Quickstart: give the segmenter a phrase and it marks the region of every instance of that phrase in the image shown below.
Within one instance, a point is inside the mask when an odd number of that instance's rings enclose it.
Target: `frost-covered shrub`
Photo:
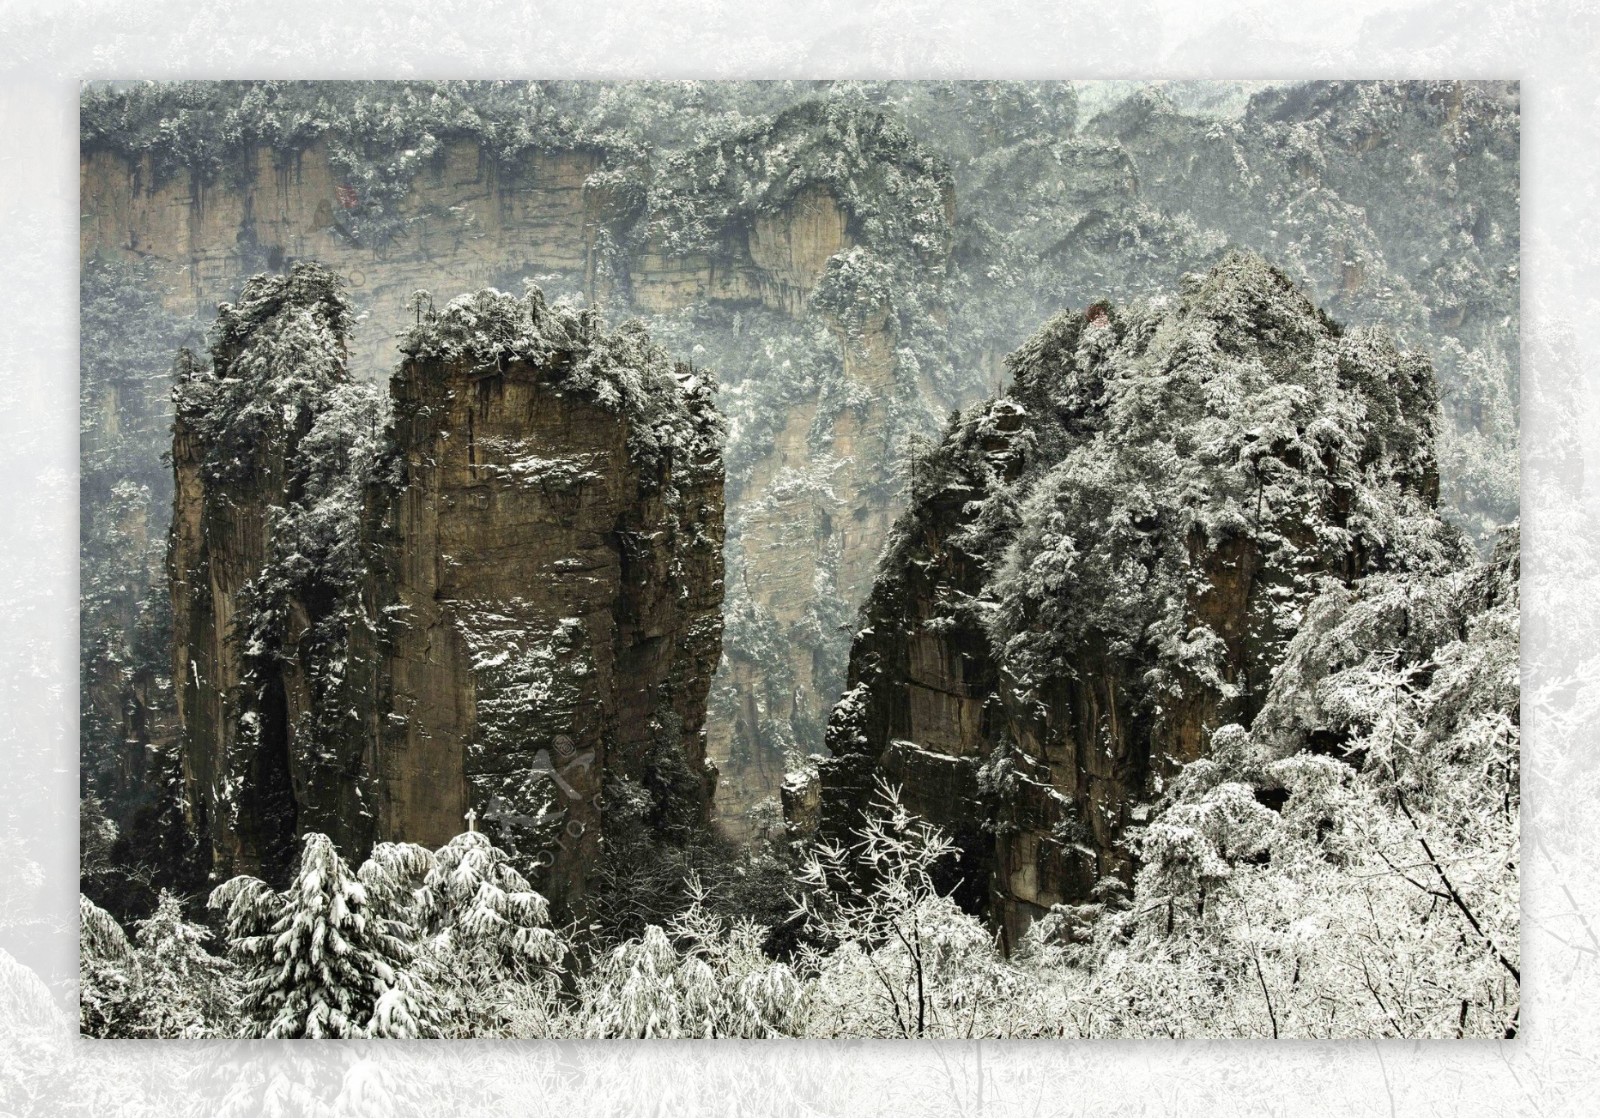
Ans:
[[[131,1029],[136,1013],[133,1003],[140,980],[135,953],[122,928],[111,915],[80,894],[79,978],[80,1030],[84,1035],[106,1037],[122,1036]]]
[[[210,929],[184,919],[180,898],[163,889],[154,914],[137,923],[136,941],[142,983],[139,1018],[134,1035],[158,1038],[231,1036],[235,1024],[238,988],[229,962],[211,954],[207,946],[214,936]]]
[[[578,1003],[567,1020],[573,1033],[586,1037],[760,1038],[796,1035],[805,1010],[805,989],[788,965],[771,960],[762,949],[768,932],[746,917],[729,922],[712,912],[698,877],[689,880],[689,905],[665,926],[649,925],[642,934],[605,952],[580,982]]]
[[[195,1038],[231,1035],[235,1024],[235,1004],[238,992],[229,962],[211,955],[204,946],[212,935],[208,929],[184,920],[180,899],[163,889],[153,915],[138,922],[136,936],[131,942],[114,918],[85,897],[80,897],[80,1030],[87,1036],[131,1038]]]
[[[941,830],[909,814],[895,788],[880,783],[876,799],[852,843],[820,843],[809,851],[797,877],[797,904],[811,939],[800,959],[807,977],[806,1026],[807,1036],[852,1037],[971,1037],[996,1028],[990,1017],[1015,992],[1020,976],[1000,958],[992,932],[935,887],[937,869],[958,851]]]

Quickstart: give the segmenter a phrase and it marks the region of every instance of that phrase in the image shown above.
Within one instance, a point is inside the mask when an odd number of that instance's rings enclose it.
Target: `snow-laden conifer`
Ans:
[[[169,891],[162,890],[155,913],[137,923],[136,942],[141,968],[140,1012],[135,1034],[155,1038],[228,1036],[236,1018],[238,993],[229,961],[212,954],[206,946],[214,937],[209,929],[184,919],[182,901]]]
[[[495,1035],[506,1030],[509,1016],[547,1018],[568,946],[550,924],[549,905],[483,832],[462,833],[435,852],[414,896],[416,922],[424,935],[417,967],[439,991],[446,1031],[455,1036]]]
[[[115,918],[88,898],[80,894],[80,951],[79,984],[80,1028],[85,1035],[106,1037],[127,1036],[137,1012],[136,1002],[140,979],[137,957],[124,931]]]
[[[210,907],[221,910],[232,953],[243,971],[244,992],[241,1004],[256,1036],[279,1038],[336,1038],[425,1035],[431,1031],[431,994],[407,970],[415,935],[401,917],[370,912],[365,885],[349,869],[327,836],[309,832],[304,838],[300,859],[288,888],[280,892],[255,878],[239,876],[215,888]]]

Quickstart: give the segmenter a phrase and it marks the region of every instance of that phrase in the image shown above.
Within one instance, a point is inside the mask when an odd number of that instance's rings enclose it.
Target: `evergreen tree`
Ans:
[[[547,1007],[555,997],[560,964],[568,949],[559,935],[549,927],[549,904],[510,863],[507,854],[478,831],[460,834],[435,853],[415,899],[418,925],[428,933],[418,965],[440,991],[446,1032],[452,1036],[479,1036],[500,1031],[504,1008],[514,1001],[524,1009]]]
[[[132,946],[115,918],[80,893],[80,960],[79,983],[80,1029],[87,1037],[125,1037],[135,1013],[135,1001],[139,984],[138,963]]]
[[[180,898],[162,889],[155,913],[137,924],[136,942],[142,980],[138,1000],[138,1020],[133,1026],[134,1036],[160,1038],[225,1036],[230,1032],[238,996],[229,961],[211,955],[205,946],[214,934],[203,926],[184,920]]]
[[[210,907],[222,910],[232,953],[244,972],[243,1007],[253,1036],[274,1038],[349,1038],[373,1036],[425,1036],[433,1032],[432,993],[423,982],[406,971],[416,934],[399,915],[370,912],[365,885],[349,869],[326,835],[307,833],[290,887],[279,893],[258,879],[241,875],[221,885],[211,894]]]

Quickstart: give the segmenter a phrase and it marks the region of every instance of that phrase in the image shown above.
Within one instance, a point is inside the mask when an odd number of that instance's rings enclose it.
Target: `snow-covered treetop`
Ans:
[[[1088,648],[1150,664],[1144,683],[1162,691],[1177,668],[1230,694],[1220,675],[1225,641],[1196,615],[1196,600],[1208,592],[1213,557],[1241,542],[1258,556],[1253,585],[1274,588],[1246,625],[1264,655],[1296,629],[1301,612],[1327,578],[1354,579],[1370,569],[1447,569],[1461,562],[1460,542],[1435,516],[1437,393],[1427,358],[1401,350],[1380,330],[1343,331],[1280,272],[1253,254],[1232,253],[1205,276],[1189,276],[1177,296],[1116,309],[1104,304],[1056,316],[1007,360],[1015,383],[1003,398],[966,412],[912,473],[914,506],[890,543],[888,574],[916,548],[917,527],[937,503],[966,502],[956,541],[993,571],[980,612],[1005,669],[1024,684],[1070,671],[1077,650]]]
[[[673,251],[716,251],[725,232],[756,214],[779,211],[808,187],[825,187],[845,210],[852,237],[885,257],[908,246],[924,256],[941,255],[950,235],[946,198],[953,187],[948,167],[938,156],[918,142],[897,118],[850,98],[810,101],[673,157],[653,184],[648,205],[656,228]]]
[[[1396,702],[1397,688],[1432,694],[1417,734],[1422,742],[1442,742],[1487,713],[1508,713],[1512,722],[1519,720],[1520,524],[1501,531],[1489,561],[1435,576],[1378,573],[1351,590],[1336,588],[1314,602],[1275,676],[1272,691],[1250,733],[1273,756],[1283,757],[1306,748],[1313,735],[1367,736]]]
[[[638,143],[625,133],[584,118],[583,106],[564,83],[499,81],[391,81],[369,82],[231,81],[197,82],[147,82],[117,90],[86,90],[81,101],[81,139],[85,150],[103,149],[154,156],[158,175],[184,166],[210,179],[250,144],[265,144],[282,151],[301,150],[323,138],[376,151],[405,151],[430,157],[443,137],[472,137],[506,160],[536,149],[592,147],[602,150],[635,148]]]
[[[296,264],[284,275],[257,275],[245,283],[237,303],[220,304],[211,347],[214,358],[220,363],[230,360],[246,348],[258,333],[282,330],[285,314],[303,317],[327,331],[341,347],[352,323],[352,313],[341,278],[320,263],[309,261]]]
[[[318,263],[298,263],[285,275],[256,275],[244,283],[238,302],[220,304],[210,339],[211,368],[205,368],[187,349],[179,354],[174,400],[178,419],[209,448],[208,465],[224,473],[261,444],[269,431],[282,426],[302,433],[325,404],[329,388],[350,383],[347,361],[347,340],[354,318],[339,276]]]
[[[522,299],[491,288],[457,297],[440,311],[427,310],[401,339],[400,350],[413,360],[465,367],[470,371],[504,370],[509,362],[523,362],[542,371],[564,392],[570,391],[630,420],[630,450],[651,459],[667,452],[681,469],[719,465],[724,423],[715,405],[712,379],[671,360],[636,319],[609,330],[593,309],[577,309],[563,302],[548,304],[540,288],[530,283]],[[426,292],[418,292],[418,305],[429,302]]]
[[[377,385],[352,380],[347,366],[348,338],[354,319],[340,277],[319,263],[298,263],[285,275],[257,275],[246,282],[236,303],[221,303],[211,337],[209,368],[184,351],[173,391],[178,433],[189,441],[186,450],[206,480],[207,507],[258,504],[267,528],[264,562],[240,591],[250,606],[239,613],[247,679],[281,656],[302,656],[313,686],[314,732],[326,743],[349,706],[327,700],[344,680],[343,638],[364,568],[361,523],[364,491],[384,450],[384,400]],[[295,644],[284,644],[299,601],[338,601],[340,608],[314,613],[310,629]],[[261,721],[241,721],[244,758]]]

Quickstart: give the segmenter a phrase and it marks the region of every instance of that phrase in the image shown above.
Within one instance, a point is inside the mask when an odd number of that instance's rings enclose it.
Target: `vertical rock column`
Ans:
[[[437,846],[470,827],[486,831],[524,864],[558,908],[577,914],[610,826],[642,828],[649,841],[684,842],[706,825],[716,770],[705,763],[706,696],[720,655],[723,527],[722,425],[708,383],[670,362],[635,323],[607,333],[592,315],[483,290],[416,324],[391,385],[388,430],[375,389],[347,376],[349,313],[336,276],[317,265],[299,265],[286,277],[258,277],[219,315],[209,369],[192,362],[178,390],[173,454],[176,495],[169,554],[186,787],[192,825],[210,841],[212,871],[280,877],[301,833],[324,832],[353,860],[382,838]]]
[[[686,827],[704,824],[715,775],[705,762],[704,705],[720,651],[723,521],[719,425],[706,388],[688,370],[673,369],[639,332],[600,335],[590,320],[488,292],[458,301],[405,342],[410,355],[392,380],[396,473],[379,499],[385,524],[375,606],[389,618],[388,709],[381,748],[382,834],[394,839],[438,845],[472,823],[522,859],[549,868],[541,888],[569,908],[579,904],[601,849],[608,804],[631,786],[652,792]]]
[[[361,505],[377,432],[376,393],[348,377],[346,343],[351,315],[337,276],[318,265],[299,265],[287,276],[254,278],[236,304],[221,304],[207,367],[186,357],[176,389],[173,449],[174,509],[168,556],[174,631],[173,670],[190,823],[204,839],[212,872],[277,875],[292,857],[299,833],[322,830],[347,850],[371,845],[373,821],[366,781],[373,714],[373,657],[351,654],[371,646],[358,601],[362,578]]]

